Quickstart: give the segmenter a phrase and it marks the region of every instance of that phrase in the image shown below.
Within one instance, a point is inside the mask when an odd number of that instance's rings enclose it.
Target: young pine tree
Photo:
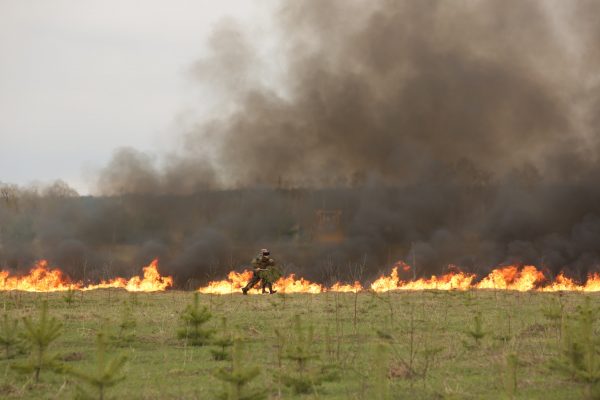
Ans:
[[[292,388],[295,394],[309,393],[317,386],[321,384],[324,376],[312,368],[309,362],[311,360],[317,358],[317,353],[313,349],[313,326],[304,327],[301,322],[300,316],[296,315],[294,321],[294,335],[287,346],[287,350],[284,357],[292,361],[294,365],[294,371],[291,373],[282,373],[281,380],[285,386]]]
[[[117,326],[116,332],[110,337],[113,341],[121,345],[127,345],[135,340],[135,329],[137,325],[136,319],[133,316],[131,308],[129,305],[125,305],[122,311],[121,318]]]
[[[260,400],[266,398],[266,390],[262,389],[254,389],[249,387],[250,382],[256,378],[260,373],[260,369],[255,366],[244,366],[243,343],[239,340],[235,340],[233,345],[232,360],[232,366],[220,368],[213,372],[213,376],[225,383],[223,390],[217,394],[217,398],[224,400]]]
[[[187,306],[181,316],[183,327],[178,332],[178,337],[187,341],[191,345],[201,346],[209,343],[214,330],[208,329],[202,327],[212,316],[206,307],[200,307],[198,293],[194,293],[193,303]]]
[[[482,338],[486,335],[486,333],[483,329],[483,325],[481,315],[481,313],[477,312],[474,317],[473,322],[473,328],[471,329],[466,331],[467,334],[475,340],[475,345],[480,345],[480,342]]]
[[[4,347],[6,359],[12,358],[14,355],[12,351],[13,347],[17,345],[19,341],[18,332],[18,320],[9,318],[8,314],[4,314],[2,320],[0,320],[0,345]]]
[[[545,318],[549,320],[551,326],[556,329],[557,336],[560,340],[561,335],[561,331],[563,318],[564,314],[564,304],[559,300],[551,299],[549,303],[542,308],[542,312]]]
[[[68,306],[71,306],[72,304],[75,300],[75,295],[76,291],[73,289],[68,289],[63,296],[63,299]]]
[[[211,349],[213,359],[218,361],[231,359],[231,355],[229,349],[233,344],[233,338],[231,333],[227,325],[227,320],[224,316],[222,319],[221,330],[216,338],[212,339],[212,343],[217,349]]]
[[[600,398],[600,336],[596,335],[594,330],[594,326],[598,319],[598,309],[592,306],[590,298],[586,297],[585,302],[583,306],[579,306],[573,322],[565,326],[563,333],[562,347],[559,356],[553,361],[552,366],[556,369],[566,374],[569,378],[585,383],[585,398],[592,399]]]
[[[107,353],[108,344],[104,333],[98,333],[96,344],[96,364],[94,369],[90,372],[85,372],[80,370],[70,369],[68,373],[78,379],[92,387],[96,393],[95,395],[91,394],[79,386],[77,388],[77,397],[80,399],[90,400],[94,399],[103,400],[107,398],[106,393],[107,389],[113,387],[118,383],[125,379],[125,375],[121,372],[126,362],[126,356],[118,356],[108,360]]]
[[[56,318],[48,316],[48,302],[43,300],[38,320],[34,320],[30,317],[23,318],[24,327],[23,338],[26,342],[29,348],[30,353],[28,359],[23,363],[13,365],[13,368],[23,373],[34,373],[35,383],[39,382],[40,372],[44,369],[59,370],[61,366],[57,359],[56,355],[50,355],[47,348],[62,334],[62,325]]]

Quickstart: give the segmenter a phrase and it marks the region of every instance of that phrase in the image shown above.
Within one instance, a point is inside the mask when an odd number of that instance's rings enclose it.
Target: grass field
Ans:
[[[488,399],[501,398],[550,399],[583,398],[586,385],[551,367],[561,348],[562,323],[589,296],[595,308],[600,302],[600,296],[594,294],[478,291],[460,292],[425,292],[350,293],[244,296],[238,294],[221,296],[199,295],[200,303],[208,308],[213,316],[205,325],[217,330],[216,337],[228,332],[241,339],[245,352],[235,358],[243,365],[257,365],[261,373],[249,383],[249,388],[266,390],[267,398],[370,399],[386,397],[398,399]],[[127,308],[132,312],[128,320],[136,320],[130,340],[118,340],[109,350],[109,357],[124,353],[128,360],[124,370],[126,379],[107,391],[109,399],[213,399],[222,390],[224,383],[213,375],[214,369],[231,366],[231,360],[214,361],[211,351],[215,346],[194,346],[177,336],[182,311],[193,299],[193,293],[178,291],[132,294],[118,289],[75,293],[70,303],[65,300],[65,293],[0,292],[2,307],[11,318],[30,316],[37,318],[41,302],[47,299],[50,314],[63,323],[62,335],[47,350],[56,353],[64,364],[75,370],[91,371],[95,364],[95,340],[98,330],[116,333]],[[9,366],[23,361],[28,355],[20,354],[13,358],[1,360],[0,398],[47,399],[73,398],[78,380],[69,375],[42,370],[39,383],[34,383],[32,374],[20,374]],[[298,362],[290,358],[298,342],[295,315],[299,314],[307,349],[300,349],[310,355],[303,372],[305,380],[315,380],[307,394],[298,394],[284,383],[284,376],[297,374]],[[475,319],[480,315],[482,335],[476,334]],[[221,317],[226,317],[228,328],[223,332]],[[314,330],[313,339],[307,339],[310,325]]]

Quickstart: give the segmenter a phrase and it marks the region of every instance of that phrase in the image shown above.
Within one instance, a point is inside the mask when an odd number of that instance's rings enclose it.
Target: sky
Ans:
[[[93,192],[94,178],[98,170],[104,166],[118,147],[130,147],[153,154],[175,145],[184,121],[192,115],[196,118],[209,110],[211,99],[191,76],[192,65],[206,52],[206,43],[214,27],[225,20],[233,20],[260,34],[267,34],[272,1],[208,0],[135,1],[131,0],[58,0],[48,1],[26,0],[0,0],[0,182],[25,185],[63,180],[83,194]]]

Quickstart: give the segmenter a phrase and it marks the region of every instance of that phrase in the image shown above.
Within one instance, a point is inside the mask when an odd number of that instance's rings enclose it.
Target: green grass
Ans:
[[[511,398],[513,377],[517,377],[515,398],[530,399],[582,398],[584,386],[550,367],[560,348],[560,320],[544,314],[560,300],[566,315],[573,314],[586,295],[574,294],[473,291],[469,292],[411,292],[343,294],[329,293],[314,295],[200,295],[200,305],[207,306],[213,316],[205,326],[219,330],[224,316],[231,334],[243,339],[247,365],[259,366],[262,372],[250,384],[250,388],[267,388],[268,398],[371,399],[384,392],[397,399],[496,399]],[[48,301],[49,313],[64,324],[63,334],[48,348],[72,368],[90,372],[94,367],[97,331],[103,329],[117,330],[127,306],[135,321],[134,338],[109,349],[108,356],[126,355],[128,361],[124,370],[126,379],[108,391],[109,397],[120,399],[212,399],[224,384],[212,374],[217,368],[230,366],[231,360],[214,361],[210,346],[192,346],[176,336],[181,325],[180,314],[193,299],[192,293],[179,291],[132,294],[117,289],[76,293],[71,304],[65,301],[64,294],[0,292],[0,304],[11,317],[37,316],[43,299]],[[36,385],[30,375],[20,375],[9,366],[25,358],[23,354],[7,361],[2,354],[0,361],[0,398],[35,399],[61,399],[74,397],[76,385],[82,385],[69,375],[45,371]],[[307,362],[312,370],[335,372],[310,394],[297,395],[280,383],[282,374],[294,373],[296,365],[284,355],[295,335],[294,317],[300,315],[302,325],[314,327],[312,346],[318,357]],[[474,340],[475,315],[480,315],[482,337]],[[600,306],[600,296],[590,294],[594,307]]]

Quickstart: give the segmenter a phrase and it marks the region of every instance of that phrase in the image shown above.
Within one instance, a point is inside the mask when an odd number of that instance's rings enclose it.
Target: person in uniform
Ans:
[[[262,293],[266,293],[266,289],[268,288],[271,294],[276,293],[276,290],[273,290],[273,284],[281,277],[281,273],[275,264],[275,261],[270,256],[270,252],[266,249],[262,249],[259,255],[251,261],[253,268],[253,273],[252,277],[245,287],[241,289],[245,296],[249,290],[254,287],[257,283],[262,282],[261,286],[262,288]]]

